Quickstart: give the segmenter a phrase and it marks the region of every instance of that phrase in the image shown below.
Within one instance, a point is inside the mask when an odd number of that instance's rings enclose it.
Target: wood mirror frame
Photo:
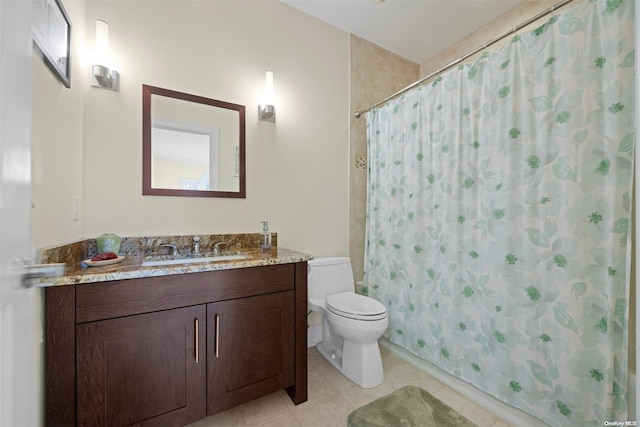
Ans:
[[[147,85],[143,85],[143,178],[143,195],[199,197],[246,198],[246,185],[245,178],[246,174],[245,163],[245,106],[162,88]],[[236,111],[238,115],[238,121],[239,127],[238,131],[239,139],[237,143],[238,151],[237,176],[239,180],[238,191],[196,190],[169,188],[159,188],[153,187],[152,170],[153,155],[152,150],[152,129],[154,120],[152,113],[152,95],[180,100],[199,104],[215,108]]]

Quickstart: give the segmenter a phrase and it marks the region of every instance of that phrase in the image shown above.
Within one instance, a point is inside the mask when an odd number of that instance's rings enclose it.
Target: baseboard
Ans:
[[[307,337],[307,347],[314,347],[322,341],[322,324],[317,324],[319,325],[314,325],[308,326]]]

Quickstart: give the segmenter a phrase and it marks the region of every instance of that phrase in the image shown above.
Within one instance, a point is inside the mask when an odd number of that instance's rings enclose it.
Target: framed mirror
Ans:
[[[245,198],[245,106],[147,85],[143,85],[143,195]]]

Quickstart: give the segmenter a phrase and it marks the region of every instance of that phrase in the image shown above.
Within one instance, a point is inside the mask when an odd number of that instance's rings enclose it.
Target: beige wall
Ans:
[[[527,20],[546,10],[558,2],[557,0],[528,0],[485,26],[479,29],[443,51],[420,64],[420,77],[425,76],[452,62],[485,44],[510,31]],[[499,49],[500,42],[497,42],[497,43],[488,49]],[[509,38],[504,38],[503,43],[509,40]]]
[[[174,160],[170,161],[166,160],[154,159],[152,169],[152,186],[156,188],[166,188],[181,189],[182,178],[200,180],[205,173],[209,171],[209,164],[197,164],[189,162],[182,162]]]
[[[349,111],[351,147],[349,155],[350,169],[350,193],[349,252],[356,280],[362,280],[364,259],[366,212],[367,147],[364,115],[359,118],[353,117],[356,111],[363,110],[417,80],[419,68],[418,64],[409,61],[358,37],[351,35],[351,74],[350,99],[351,107]]]
[[[32,239],[35,249],[82,238],[81,204],[83,187],[82,183],[84,140],[84,99],[86,88],[87,73],[84,54],[85,48],[84,37],[75,35],[83,35],[85,30],[85,0],[65,0],[64,4],[73,26],[71,69],[71,88],[67,89],[60,83],[38,55],[34,53],[33,60],[34,85],[33,90],[32,133]],[[78,211],[78,219],[74,219],[74,202]]]
[[[269,220],[272,231],[277,232],[280,245],[319,256],[348,254],[348,153],[349,35],[274,0],[233,2],[167,1],[93,1],[86,2],[86,16],[79,6],[74,22],[74,44],[86,42],[87,53],[93,48],[95,19],[104,19],[110,24],[110,50],[121,77],[119,92],[90,88],[83,46],[74,48],[74,67],[80,69],[72,75],[72,91],[62,88],[44,69],[37,74],[34,121],[34,196],[33,239],[38,248],[111,232],[125,236],[172,234],[200,234],[260,232],[262,220]],[[247,199],[195,198],[142,196],[142,83],[246,105]],[[277,113],[276,124],[257,120],[257,108],[268,68],[274,71]],[[79,221],[69,221],[72,197],[80,197],[82,213]],[[75,9],[80,0],[65,0],[66,9]]]

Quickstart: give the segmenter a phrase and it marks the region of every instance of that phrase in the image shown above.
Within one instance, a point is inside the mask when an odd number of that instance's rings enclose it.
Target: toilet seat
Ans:
[[[384,305],[375,299],[371,298],[351,292],[340,293],[326,296],[326,309],[339,316],[357,320],[370,321],[385,319],[387,315],[386,309]]]

